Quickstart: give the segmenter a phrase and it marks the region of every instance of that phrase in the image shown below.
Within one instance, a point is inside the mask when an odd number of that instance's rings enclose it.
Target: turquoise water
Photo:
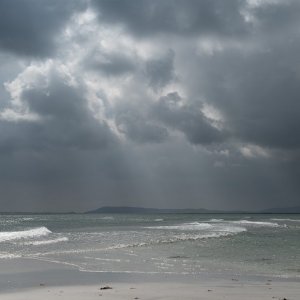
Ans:
[[[0,259],[12,259],[23,257],[72,265],[83,271],[149,273],[199,274],[203,272],[238,275],[242,274],[251,275],[262,275],[284,277],[300,277],[300,215],[236,215],[170,214],[166,215],[84,214],[74,215],[0,215]]]

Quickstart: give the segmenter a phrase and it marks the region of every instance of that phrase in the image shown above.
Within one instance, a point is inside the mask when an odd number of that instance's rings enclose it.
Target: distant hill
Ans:
[[[132,207],[122,207],[104,206],[106,207],[102,207],[95,210],[89,211],[87,213],[134,213],[155,214],[160,214],[179,213],[209,213],[227,213],[227,212],[219,210],[196,209],[162,209],[154,208]]]
[[[112,213],[135,214],[173,214],[177,213],[196,214],[254,214],[300,214],[300,206],[292,207],[271,208],[263,210],[257,211],[243,211],[239,210],[233,211],[227,210],[212,210],[200,208],[201,209],[168,209],[150,208],[138,207],[116,206],[105,206],[94,210],[83,212],[87,214],[100,213]],[[52,214],[81,214],[76,212],[0,212],[0,215],[29,215]]]
[[[153,208],[133,207],[129,207],[125,206],[121,207],[105,206],[94,210],[89,211],[85,213],[120,213],[129,214],[133,213],[138,214],[140,213],[145,214],[164,214],[177,213],[212,214],[216,214],[237,213],[235,214],[242,213],[246,213],[271,214],[284,213],[289,214],[296,213],[300,213],[300,207],[273,208],[268,209],[259,211],[231,211],[219,210],[197,209],[163,209]]]
[[[205,209],[195,209],[197,210],[191,209],[163,209],[153,208],[133,207],[122,207],[104,206],[106,207],[102,207],[95,210],[89,211],[86,213],[148,213],[152,214],[159,213],[188,213],[192,212],[199,213],[206,213],[209,211]]]
[[[273,208],[267,209],[262,211],[262,213],[268,213],[272,214],[281,213],[285,214],[300,213],[300,206],[296,206],[298,207],[289,207]]]

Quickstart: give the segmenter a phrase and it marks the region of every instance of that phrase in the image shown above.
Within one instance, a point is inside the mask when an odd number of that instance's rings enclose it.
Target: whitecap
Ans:
[[[126,248],[145,247],[154,245],[165,244],[171,244],[179,242],[190,241],[194,241],[207,239],[212,238],[216,238],[234,235],[243,232],[247,231],[246,228],[240,227],[228,227],[227,230],[211,232],[200,234],[183,234],[171,236],[170,238],[154,240],[147,242],[131,244],[120,244],[107,248],[107,250],[120,249]]]
[[[205,230],[210,228],[214,225],[206,223],[193,222],[191,223],[185,223],[177,225],[156,226],[146,227],[146,228],[150,229],[154,229],[173,230]]]
[[[114,217],[110,216],[106,216],[99,219],[106,220],[114,220]]]
[[[45,236],[51,233],[51,232],[48,228],[44,227],[39,227],[37,228],[20,231],[16,231],[0,232],[0,242],[22,239],[38,237]]]
[[[296,222],[300,222],[300,219],[296,219],[284,218],[273,218],[270,220],[279,221],[283,221]]]
[[[61,238],[54,239],[39,241],[34,241],[24,242],[23,245],[33,245],[37,246],[42,245],[54,244],[62,242],[64,242],[68,241],[68,238],[67,237],[63,237]]]
[[[8,259],[19,258],[22,256],[20,255],[8,253],[0,253],[0,259]]]
[[[251,226],[256,226],[273,227],[278,227],[282,226],[278,224],[278,223],[262,221],[256,221],[242,220],[239,220],[235,221],[227,221],[234,224],[248,225]]]

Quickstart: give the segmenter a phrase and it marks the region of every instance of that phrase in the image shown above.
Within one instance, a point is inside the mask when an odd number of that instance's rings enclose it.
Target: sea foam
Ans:
[[[157,229],[176,230],[204,230],[212,228],[213,226],[212,224],[195,222],[191,222],[193,223],[185,223],[177,225],[156,226],[147,227],[145,228],[153,229]]]
[[[239,221],[229,221],[229,223],[244,225],[255,226],[272,227],[280,227],[282,226],[277,223],[273,222],[257,221],[241,220],[237,220]]]
[[[0,253],[0,259],[12,259],[21,257],[20,255],[8,253]]]
[[[51,233],[51,232],[48,228],[44,227],[37,227],[39,228],[35,228],[21,231],[16,231],[0,232],[0,242],[4,242],[6,241],[22,239],[38,237],[45,236]]]
[[[227,227],[226,230],[214,231],[204,233],[200,234],[185,234],[185,233],[169,236],[171,237],[161,239],[153,240],[145,242],[140,243],[126,244],[118,244],[108,248],[105,250],[121,249],[126,248],[145,247],[154,245],[165,244],[171,244],[179,242],[203,240],[211,238],[217,238],[234,235],[243,232],[247,231],[245,228],[241,227]]]
[[[277,221],[281,221],[296,222],[300,222],[300,219],[296,219],[284,218],[272,218],[271,220]]]
[[[68,241],[68,238],[66,237],[60,237],[62,238],[50,239],[50,240],[34,241],[24,242],[23,245],[32,245],[36,246],[45,245],[54,244],[62,242],[64,242]]]

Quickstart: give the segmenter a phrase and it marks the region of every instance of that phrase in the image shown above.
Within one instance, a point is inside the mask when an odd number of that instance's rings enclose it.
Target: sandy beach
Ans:
[[[225,299],[238,300],[243,299],[247,300],[258,299],[298,300],[300,293],[300,284],[299,279],[290,279],[265,277],[249,278],[242,276],[226,276],[220,277],[206,274],[194,276],[184,276],[149,274],[141,274],[82,272],[69,266],[27,259],[5,260],[0,263],[0,300],[34,300],[71,299],[75,300],[88,299],[106,299],[110,300],[127,299],[206,299],[210,300]]]
[[[199,284],[161,283],[114,283],[109,285],[113,289],[101,290],[101,287],[107,287],[107,285],[89,285],[65,286],[59,286],[49,287],[45,284],[38,287],[21,291],[6,293],[0,295],[2,300],[21,300],[30,299],[34,300],[67,299],[79,300],[84,299],[99,299],[99,297],[110,300],[127,299],[206,299],[210,300],[225,299],[238,300],[243,299],[247,300],[258,299],[285,299],[294,300],[299,299],[300,291],[300,287],[299,282],[287,282],[283,283],[277,282],[273,283],[257,282],[240,283],[236,282],[199,282]]]

